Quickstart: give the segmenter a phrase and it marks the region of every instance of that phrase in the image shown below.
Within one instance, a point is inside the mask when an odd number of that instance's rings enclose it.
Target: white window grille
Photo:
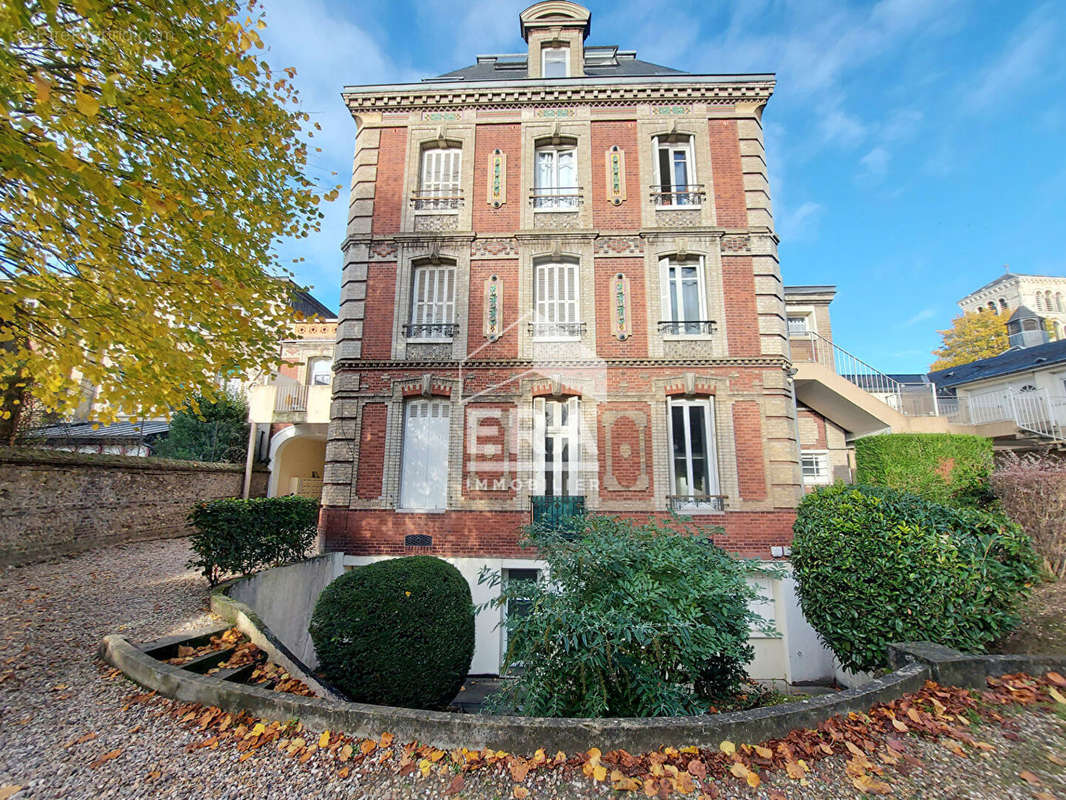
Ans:
[[[828,453],[824,452],[812,452],[806,451],[801,453],[801,467],[803,483],[807,485],[828,485],[831,481],[829,466]]]
[[[571,397],[561,400],[538,398],[534,400],[535,482],[535,495],[562,497],[582,495],[574,479],[579,459],[579,409],[578,398]]]
[[[660,332],[676,335],[697,335],[714,333],[714,322],[708,319],[706,294],[704,260],[702,256],[679,259],[675,255],[660,260],[663,288],[663,312],[665,319],[659,322]]]
[[[656,137],[654,141],[656,156],[654,160],[656,184],[653,194],[653,200],[656,206],[700,206],[703,194],[703,187],[696,183],[691,142],[691,137],[677,138]]]
[[[580,320],[580,313],[578,287],[579,283],[579,265],[576,260],[538,262],[534,266],[534,310],[533,335],[537,338],[577,338],[581,335],[583,326]]]
[[[404,509],[441,510],[447,506],[448,448],[450,405],[447,400],[412,400],[405,404],[401,476],[399,507]]]
[[[576,147],[556,147],[539,147],[535,153],[533,204],[534,210],[568,211],[576,209],[580,204],[580,188],[578,184]]]
[[[421,176],[419,189],[414,198],[415,210],[456,210],[462,206],[461,175],[461,149],[456,147],[425,149],[422,154]]]
[[[671,399],[668,408],[668,418],[671,449],[671,479],[673,504],[689,510],[722,510],[724,506],[719,486],[715,432],[713,416],[713,398],[697,399]]]
[[[409,338],[434,339],[446,339],[452,337],[455,332],[454,316],[455,280],[455,265],[421,265],[414,268],[412,275],[411,306],[410,323],[407,327],[406,332]]]
[[[807,334],[809,330],[808,316],[789,316],[787,319],[789,336],[803,335]]]

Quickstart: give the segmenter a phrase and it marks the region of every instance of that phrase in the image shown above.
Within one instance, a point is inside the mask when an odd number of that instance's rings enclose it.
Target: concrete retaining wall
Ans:
[[[240,496],[243,482],[243,464],[215,464],[140,457],[87,454],[29,448],[0,448],[0,565],[27,563],[107,545],[187,535],[186,516],[197,501]],[[252,496],[265,496],[268,473],[259,470],[253,474]]]
[[[308,628],[319,594],[327,585],[344,572],[343,553],[330,553],[294,564],[266,570],[232,583],[225,592],[231,599],[248,606],[273,634],[303,664],[312,670],[318,667],[318,661]]]
[[[594,746],[606,751],[620,748],[637,754],[667,746],[717,747],[722,740],[755,743],[786,735],[792,729],[813,727],[834,715],[866,711],[875,703],[889,701],[921,688],[927,679],[941,676],[958,678],[956,685],[983,686],[986,675],[1014,671],[1042,671],[1053,668],[1066,670],[1066,657],[990,657],[970,656],[926,643],[893,646],[892,659],[902,665],[895,671],[858,688],[787,704],[740,712],[692,717],[634,719],[565,719],[457,714],[368,705],[281,694],[196,675],[150,658],[119,636],[105,637],[99,655],[144,687],[176,699],[219,707],[228,711],[244,710],[260,717],[277,720],[298,719],[313,729],[339,730],[353,736],[377,738],[387,730],[402,742],[415,741],[443,748],[493,748],[527,756],[542,747],[549,751],[578,752]]]

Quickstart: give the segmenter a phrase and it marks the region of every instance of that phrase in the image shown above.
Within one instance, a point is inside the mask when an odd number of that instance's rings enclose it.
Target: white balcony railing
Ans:
[[[274,410],[280,412],[293,412],[306,411],[309,386],[301,384],[278,384],[275,399]]]
[[[1001,422],[1013,423],[1020,429],[1054,440],[1063,440],[1066,436],[1066,397],[1052,395],[1045,389],[1027,391],[1005,388],[954,398],[937,398],[941,414],[956,424],[980,425]]]

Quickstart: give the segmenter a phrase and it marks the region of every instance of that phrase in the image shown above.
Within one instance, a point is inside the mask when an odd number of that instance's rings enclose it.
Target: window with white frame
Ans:
[[[708,319],[706,297],[704,260],[702,256],[689,256],[683,259],[676,256],[669,256],[660,260],[663,295],[663,312],[665,319],[659,322],[661,333],[677,335],[692,335],[711,334],[714,324]]]
[[[804,315],[798,315],[794,316],[790,315],[787,319],[789,336],[806,335],[809,331],[809,323],[808,316]]]
[[[801,462],[802,480],[805,485],[828,485],[831,481],[828,453],[823,451],[802,451],[801,456]]]
[[[692,137],[655,137],[654,146],[656,156],[654,160],[656,185],[653,194],[654,203],[659,206],[698,206],[702,200],[701,187],[695,183],[695,171],[693,161]]]
[[[695,399],[670,399],[668,406],[668,417],[671,454],[671,484],[673,504],[677,506],[722,510],[717,466],[717,458],[713,412],[713,397]]]
[[[462,150],[457,147],[435,147],[423,149],[419,189],[415,196],[414,205],[416,210],[456,210],[462,206],[461,163]]]
[[[579,456],[579,406],[577,396],[564,399],[535,398],[534,403],[535,495],[561,497],[582,495],[574,479]]]
[[[544,47],[542,50],[542,76],[545,78],[562,78],[569,77],[569,48],[565,47]]]
[[[446,399],[418,399],[409,401],[404,405],[404,416],[399,507],[403,509],[442,510],[446,507],[448,470],[448,449],[450,405]]]
[[[406,333],[409,338],[420,339],[448,339],[454,335],[456,326],[454,321],[455,277],[456,270],[454,264],[416,265],[412,273],[411,304],[410,322],[406,327]]]
[[[534,320],[532,324],[532,332],[535,338],[564,339],[578,338],[581,334],[579,287],[579,263],[574,259],[563,259],[534,262]]]
[[[332,371],[332,359],[327,357],[318,357],[310,360],[308,367],[308,383],[311,385],[328,385],[331,383]]]
[[[539,146],[535,152],[533,202],[534,210],[565,211],[577,209],[581,201],[577,175],[577,155],[576,146],[572,145]]]

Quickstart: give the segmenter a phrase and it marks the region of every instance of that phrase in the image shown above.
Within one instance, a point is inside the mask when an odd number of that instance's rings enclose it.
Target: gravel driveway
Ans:
[[[206,735],[175,722],[170,701],[147,704],[126,702],[136,688],[121,678],[109,678],[94,653],[103,634],[118,631],[136,642],[207,627],[216,622],[207,611],[205,582],[184,567],[189,552],[183,539],[112,548],[54,562],[0,571],[0,798],[174,798],[271,800],[289,798],[420,798],[441,796],[449,781],[441,777],[396,776],[390,766],[354,769],[346,779],[337,778],[337,763],[316,757],[304,763],[268,747],[243,762],[231,744],[188,751],[186,746],[204,741]],[[910,740],[907,745],[922,764],[907,775],[887,771],[894,797],[936,799],[1066,798],[1066,771],[1054,761],[1066,761],[1066,716],[1024,710],[1012,718],[1018,729],[1005,739],[1000,728],[981,728],[979,737],[996,746],[987,758],[959,758],[937,744]],[[774,789],[791,800],[863,797],[850,784],[839,757],[816,763],[805,787],[781,775],[770,776],[757,791],[735,782],[718,784],[717,797],[769,798]],[[533,772],[525,782],[531,798],[620,796],[602,784],[594,785],[578,773]],[[514,784],[505,773],[470,773],[458,798],[510,798]],[[1028,769],[1042,783],[1032,787],[1017,776]]]

